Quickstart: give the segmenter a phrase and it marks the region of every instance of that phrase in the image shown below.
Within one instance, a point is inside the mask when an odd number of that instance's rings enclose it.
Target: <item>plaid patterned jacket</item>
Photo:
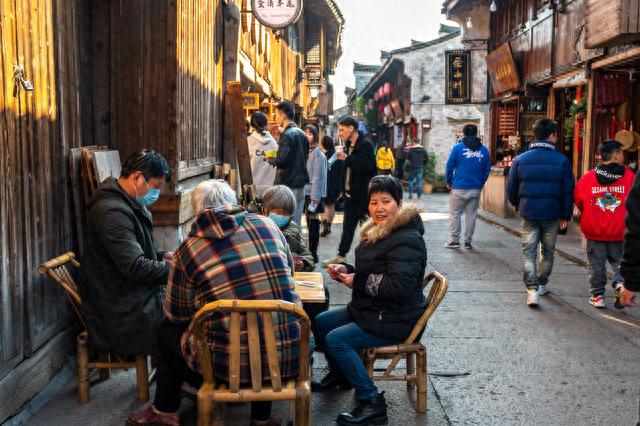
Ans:
[[[292,258],[284,236],[273,222],[262,216],[247,212],[241,207],[229,205],[215,210],[209,209],[201,213],[194,222],[188,239],[183,242],[176,253],[170,269],[167,293],[164,303],[164,312],[168,319],[176,323],[189,323],[197,311],[206,304],[217,300],[230,299],[250,300],[257,299],[267,300],[276,299],[300,303],[294,289]],[[300,330],[300,326],[292,315],[273,313],[282,378],[297,376]],[[209,321],[207,337],[212,356],[216,378],[228,381],[230,326],[230,315],[215,314]],[[241,316],[241,383],[251,383],[249,364],[246,317]],[[181,343],[183,355],[189,367],[195,371],[200,371],[195,346],[195,339],[189,327],[183,335]],[[263,379],[268,381],[269,373],[266,352],[263,347],[262,360]]]

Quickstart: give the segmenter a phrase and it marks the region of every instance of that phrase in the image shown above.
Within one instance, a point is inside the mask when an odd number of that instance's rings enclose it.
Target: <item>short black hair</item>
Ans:
[[[474,124],[469,123],[469,124],[464,125],[463,130],[464,137],[465,136],[476,136],[478,132],[478,127]]]
[[[262,111],[256,110],[251,116],[250,124],[257,132],[263,135],[265,134],[268,128],[268,118]]]
[[[147,181],[152,178],[164,177],[166,182],[170,182],[172,174],[171,170],[167,162],[163,156],[154,150],[143,149],[136,152],[127,158],[122,166],[121,175],[122,177],[127,178],[133,173],[137,171],[141,172]]]
[[[294,104],[286,100],[284,100],[277,104],[276,109],[280,111],[285,114],[286,117],[290,120],[294,120],[295,116],[295,108]]]
[[[304,131],[309,130],[312,134],[314,138],[314,143],[319,143],[319,134],[318,129],[313,125],[309,124],[305,126]]]
[[[347,127],[353,127],[357,131],[359,127],[358,122],[354,117],[350,116],[345,116],[339,120],[339,125],[341,125]]]
[[[394,177],[387,175],[379,175],[372,178],[369,184],[368,191],[368,200],[370,201],[372,195],[376,193],[387,193],[391,195],[399,206],[402,203],[403,191],[401,183]]]
[[[614,153],[621,151],[623,146],[621,143],[615,140],[606,140],[601,143],[599,147],[599,151],[602,161],[607,162],[612,160]]]
[[[533,130],[536,140],[543,141],[548,140],[549,136],[557,133],[557,123],[553,120],[548,118],[538,119],[535,123]]]
[[[335,143],[334,139],[329,136],[324,136],[322,139],[322,147],[327,151],[331,151],[335,150]]]

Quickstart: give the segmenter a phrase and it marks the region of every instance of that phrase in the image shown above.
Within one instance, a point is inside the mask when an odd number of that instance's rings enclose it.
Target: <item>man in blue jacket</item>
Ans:
[[[477,136],[477,126],[473,124],[466,124],[463,128],[464,139],[455,145],[449,157],[446,167],[446,177],[448,187],[451,191],[450,200],[450,225],[451,241],[444,246],[453,249],[460,247],[461,217],[464,212],[465,218],[465,248],[471,249],[481,191],[488,178],[491,167],[490,153]]]
[[[507,190],[510,203],[519,210],[522,219],[523,263],[524,274],[523,279],[528,291],[527,302],[528,306],[538,306],[539,296],[548,293],[547,284],[552,270],[555,247],[558,231],[565,228],[572,215],[574,180],[569,160],[556,150],[557,132],[557,122],[546,118],[537,121],[534,126],[534,133],[536,140],[531,143],[528,151],[518,156],[514,161],[508,177]],[[539,244],[542,248],[539,270],[537,259]]]

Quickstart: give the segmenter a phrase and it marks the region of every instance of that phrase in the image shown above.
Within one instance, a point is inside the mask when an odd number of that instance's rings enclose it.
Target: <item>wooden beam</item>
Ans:
[[[596,61],[591,64],[591,69],[593,70],[606,67],[610,65],[613,65],[619,62],[623,62],[629,59],[633,59],[640,56],[640,47],[636,47],[626,51],[603,59]]]
[[[236,156],[240,177],[240,181],[242,185],[250,185],[253,183],[251,169],[249,152],[246,133],[242,106],[241,87],[240,82],[228,82],[226,87],[225,102],[225,123],[228,123],[228,136],[232,142]]]

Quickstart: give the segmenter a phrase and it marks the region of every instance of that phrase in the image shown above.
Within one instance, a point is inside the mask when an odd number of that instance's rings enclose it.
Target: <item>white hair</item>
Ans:
[[[192,194],[192,205],[196,215],[200,214],[203,210],[210,208],[216,208],[231,204],[233,205],[237,204],[237,198],[235,193],[228,184],[227,182],[219,179],[211,179],[199,183],[194,190]]]

